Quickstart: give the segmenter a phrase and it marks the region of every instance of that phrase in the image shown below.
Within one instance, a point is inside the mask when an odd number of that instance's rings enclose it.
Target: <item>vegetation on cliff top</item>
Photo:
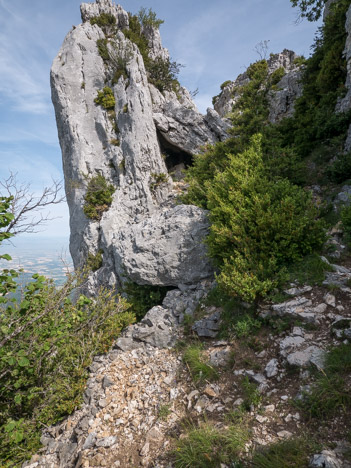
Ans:
[[[342,145],[351,119],[350,113],[335,114],[337,99],[345,94],[346,63],[342,53],[345,45],[345,17],[350,1],[342,0],[331,6],[331,12],[316,38],[311,58],[307,60],[303,77],[303,94],[296,103],[294,116],[274,125],[268,122],[269,109],[268,95],[282,76],[280,72],[269,75],[266,60],[261,60],[251,65],[247,71],[250,81],[237,90],[238,96],[231,115],[232,122],[231,139],[206,148],[195,159],[194,166],[188,169],[189,190],[183,200],[210,210],[211,229],[207,242],[210,254],[220,271],[217,277],[218,284],[226,293],[252,301],[267,294],[287,279],[287,272],[291,264],[302,259],[306,255],[321,248],[325,240],[324,225],[308,191],[302,186],[314,181],[315,176],[308,173],[306,163],[313,153],[318,154],[323,147],[325,159],[335,157],[335,148]],[[307,15],[307,6],[313,2],[302,2],[301,8]],[[322,177],[326,177],[327,171],[321,167]],[[330,150],[325,156],[325,150],[328,146]]]

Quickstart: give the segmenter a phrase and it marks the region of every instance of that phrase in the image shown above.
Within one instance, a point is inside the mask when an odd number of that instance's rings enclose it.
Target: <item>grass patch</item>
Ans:
[[[322,260],[318,254],[312,254],[303,258],[301,261],[297,262],[290,266],[289,271],[289,281],[294,281],[300,284],[321,285],[325,278],[325,273],[328,271],[333,271],[332,267]]]
[[[214,380],[218,378],[218,373],[212,366],[208,364],[204,358],[203,353],[203,348],[199,345],[191,345],[185,349],[183,355],[183,362],[187,365],[192,377],[195,382],[199,383],[208,380]]]
[[[316,381],[312,387],[311,391],[304,396],[304,398],[296,403],[310,418],[320,418],[325,419],[334,414],[338,410],[350,410],[351,406],[351,393],[345,379],[351,371],[351,344],[343,344],[333,349],[327,354],[325,362],[325,369],[317,375]]]
[[[204,304],[211,306],[222,307],[221,320],[221,327],[219,335],[222,338],[226,339],[235,337],[238,338],[246,338],[255,334],[262,327],[262,322],[257,317],[255,307],[242,302],[237,298],[231,297],[222,292],[219,287],[214,287],[209,293]]]
[[[167,418],[170,414],[171,413],[170,406],[169,404],[163,404],[165,405],[161,405],[158,412],[158,418],[162,420],[166,420]]]
[[[251,466],[255,468],[293,468],[297,467],[302,468],[309,466],[309,458],[316,449],[315,444],[301,438],[299,439],[294,439],[276,443],[256,451],[252,459]]]
[[[185,438],[179,440],[177,446],[174,456],[176,468],[215,468],[219,467],[221,463],[235,463],[249,438],[249,433],[244,424],[234,424],[220,430],[208,423],[197,427],[190,427],[187,432]]]

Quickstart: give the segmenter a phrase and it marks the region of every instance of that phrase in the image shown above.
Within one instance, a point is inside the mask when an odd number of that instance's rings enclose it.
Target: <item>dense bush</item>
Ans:
[[[110,57],[109,55],[108,46],[107,47],[108,42],[106,38],[104,39],[98,39],[97,42],[97,46],[99,54],[104,61],[108,61]]]
[[[258,295],[264,295],[277,285],[286,265],[299,259],[322,245],[325,238],[321,222],[316,220],[317,212],[308,193],[285,180],[272,180],[266,175],[263,161],[260,136],[255,136],[252,140],[251,147],[242,153],[228,156],[228,166],[222,173],[218,172],[213,181],[206,183],[211,225],[210,234],[207,240],[210,255],[215,259],[222,270],[217,279],[219,284],[230,294],[240,296],[247,300],[253,300]]]
[[[88,270],[94,272],[98,270],[102,266],[103,262],[103,250],[99,250],[95,255],[89,252],[87,258],[86,262],[86,266]]]
[[[168,287],[157,286],[147,285],[139,285],[130,281],[125,284],[123,288],[123,292],[127,297],[128,302],[130,305],[130,309],[135,315],[138,320],[142,319],[148,311],[154,306],[161,305],[166,295],[170,288]]]
[[[337,183],[341,183],[351,178],[351,152],[340,155],[327,169],[327,175],[331,181]]]
[[[83,209],[86,216],[91,219],[96,220],[100,220],[104,211],[108,210],[112,202],[112,196],[115,191],[115,187],[107,182],[105,178],[101,175],[97,175],[89,180],[86,193],[84,198],[85,202]]]
[[[109,291],[101,290],[93,300],[79,294],[79,288],[84,280],[85,274],[70,275],[63,288],[57,289],[52,281],[36,274],[24,289],[21,296],[15,280],[18,274],[15,270],[3,270],[0,276],[0,314],[1,318],[0,335],[0,465],[5,468],[19,466],[39,448],[41,432],[44,426],[55,424],[76,409],[82,403],[82,396],[88,374],[87,367],[91,364],[93,356],[107,351],[123,327],[127,326],[135,320],[134,315],[127,310],[129,306],[123,299],[117,298]],[[0,197],[0,243],[11,235],[5,230],[14,216],[8,212],[11,199]],[[74,303],[71,298],[74,292],[78,300]],[[4,259],[11,259],[7,254],[0,256]]]

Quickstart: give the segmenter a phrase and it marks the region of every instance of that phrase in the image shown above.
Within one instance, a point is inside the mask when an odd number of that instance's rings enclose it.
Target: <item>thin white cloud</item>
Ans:
[[[47,47],[44,40],[38,32],[39,28],[35,20],[30,21],[18,13],[11,10],[8,4],[4,0],[0,0],[0,93],[1,101],[14,110],[32,114],[46,114],[50,107],[50,98],[48,74],[48,62]]]

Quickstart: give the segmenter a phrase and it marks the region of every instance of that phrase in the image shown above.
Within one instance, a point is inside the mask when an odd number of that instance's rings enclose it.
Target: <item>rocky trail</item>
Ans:
[[[309,420],[296,403],[311,387],[316,369],[323,369],[325,352],[331,347],[351,339],[351,290],[346,284],[351,277],[351,270],[335,264],[322,286],[293,286],[285,292],[290,298],[279,304],[261,304],[259,314],[266,324],[252,337],[221,339],[218,335],[222,329],[221,308],[204,305],[204,297],[212,285],[205,281],[195,289],[173,290],[168,293],[162,305],[152,308],[140,323],[129,327],[108,354],[96,357],[91,367],[84,398],[84,405],[62,423],[43,432],[42,441],[44,448],[26,464],[25,468],[92,467],[173,467],[173,451],[187,424],[196,425],[202,421],[209,421],[219,428],[228,425],[228,417],[240,408],[248,404],[245,420],[250,432],[250,439],[246,446],[246,456],[258,447],[268,445],[278,441],[314,433],[324,444],[323,450],[311,458],[310,467],[351,467],[349,455],[351,447],[344,439],[349,416],[337,414],[326,424]],[[218,380],[196,383],[183,359],[182,349],[188,341],[202,342],[204,358],[217,370]],[[257,389],[257,402],[251,404],[242,382],[246,377]],[[183,326],[184,314],[197,317],[191,326]],[[280,331],[281,321],[286,329]]]

